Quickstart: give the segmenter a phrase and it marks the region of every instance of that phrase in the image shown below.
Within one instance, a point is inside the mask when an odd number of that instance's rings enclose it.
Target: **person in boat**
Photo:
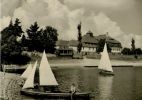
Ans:
[[[70,91],[73,95],[74,93],[75,95],[76,89],[74,82],[71,86]]]

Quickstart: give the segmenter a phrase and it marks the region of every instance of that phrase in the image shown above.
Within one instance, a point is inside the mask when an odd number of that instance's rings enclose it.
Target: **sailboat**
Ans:
[[[25,77],[26,75],[26,80],[24,85],[23,86],[21,90],[21,94],[27,95],[35,97],[45,97],[51,99],[49,98],[62,99],[60,98],[67,100],[70,98],[71,94],[70,92],[63,92],[55,90],[49,89],[47,88],[54,87],[58,87],[59,84],[58,83],[53,73],[49,63],[47,59],[45,51],[44,50],[42,57],[39,68],[37,68],[37,61],[35,62],[33,67],[31,71],[30,72],[31,73],[26,74]],[[90,93],[82,93],[76,92],[78,93],[75,93],[74,97],[78,99],[78,98],[84,100],[89,100],[90,97],[89,96]],[[39,71],[39,79],[38,88],[34,88],[36,87],[34,81],[36,69],[40,69],[36,71]],[[22,74],[29,72],[27,71],[26,71],[30,69],[30,68],[29,66],[25,71],[24,73]],[[45,90],[46,88],[48,90]],[[23,76],[24,76],[24,75],[21,75]],[[43,89],[44,87],[45,89]]]
[[[106,43],[105,43],[103,51],[101,54],[101,57],[100,62],[98,66],[98,69],[100,69],[100,72],[99,73],[103,75],[114,75],[112,67],[108,53],[107,48],[107,47]]]

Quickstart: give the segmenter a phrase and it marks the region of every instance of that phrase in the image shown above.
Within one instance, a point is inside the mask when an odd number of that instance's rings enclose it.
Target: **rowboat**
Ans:
[[[71,92],[47,92],[49,91],[44,92],[34,89],[23,89],[22,91],[21,89],[21,94],[29,96],[36,98],[41,98],[56,99],[71,100],[72,97],[74,99],[72,100],[76,99],[74,100],[90,100],[90,93],[81,93],[77,92],[74,94],[69,93]]]

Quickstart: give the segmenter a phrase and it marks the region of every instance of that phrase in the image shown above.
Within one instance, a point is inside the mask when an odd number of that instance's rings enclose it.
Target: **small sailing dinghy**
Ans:
[[[112,67],[108,53],[107,48],[107,47],[106,43],[105,43],[103,51],[101,54],[101,57],[100,62],[98,66],[98,69],[100,69],[100,72],[99,73],[103,75],[114,75]]]
[[[29,70],[27,71],[25,71],[22,76],[25,76],[23,77],[27,78],[24,85],[23,86],[21,90],[21,94],[26,95],[32,96],[38,98],[38,97],[42,98],[51,99],[55,99],[70,100],[70,99],[72,95],[70,92],[62,92],[58,90],[58,91],[55,89],[53,89],[54,86],[54,88],[58,86],[58,83],[53,73],[49,64],[46,56],[45,51],[44,51],[41,61],[39,68],[37,68],[37,60],[35,63],[32,69],[29,74],[28,72],[30,69],[32,67],[29,67],[25,70]],[[76,92],[73,96],[74,99],[75,97],[75,100],[89,100],[90,98],[90,93],[82,93]],[[34,81],[36,69],[40,69],[36,71],[39,71],[39,78],[38,89],[35,85]],[[27,74],[24,74],[25,73]]]

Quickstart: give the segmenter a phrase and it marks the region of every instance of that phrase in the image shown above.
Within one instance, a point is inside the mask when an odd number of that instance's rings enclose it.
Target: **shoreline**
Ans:
[[[98,67],[99,63],[99,59],[90,59],[87,58],[83,59],[66,59],[62,60],[64,59],[54,60],[49,60],[49,61],[51,68],[55,69],[60,68],[68,68],[77,67],[75,68],[82,67]],[[115,60],[111,60],[112,67],[142,67],[142,61],[131,61]],[[27,68],[28,64],[26,65],[20,65],[22,66],[16,65],[4,65],[4,67],[3,67],[6,72],[10,72],[15,73],[13,72],[20,73],[21,73]]]
[[[62,68],[79,67],[98,67],[100,60],[100,55],[98,54],[87,55],[82,59],[72,59],[72,57],[58,57],[54,54],[46,54],[47,57],[50,65],[53,68]],[[115,67],[142,67],[142,55],[139,56],[138,59],[135,59],[133,55],[114,55],[110,54],[110,58],[112,66]],[[27,68],[28,64],[24,65],[8,64],[10,65],[4,65],[4,67],[0,69],[2,70],[4,69],[6,71],[10,72],[14,72],[21,73]],[[39,52],[33,53],[31,53],[27,52],[29,53],[25,52],[32,58],[31,61],[28,63],[34,64],[34,63],[37,59],[38,63],[41,59],[42,53],[37,53]]]
[[[22,80],[18,74],[14,73],[6,73],[8,72],[5,73],[0,71],[0,79],[1,77],[0,85],[1,83],[0,88],[1,92],[0,93],[0,99],[7,100],[10,98],[14,99],[13,98],[15,97],[10,97],[14,95],[10,95],[9,92],[11,92],[11,89],[15,90],[13,92],[13,94],[19,94],[20,95],[19,89],[20,91],[20,85],[18,84],[21,84]]]
[[[132,61],[137,61],[142,60],[142,55],[136,55],[138,56],[137,60],[134,56],[135,55],[129,55],[115,54],[109,53],[110,60],[117,60]],[[46,55],[48,59],[49,60],[53,60],[68,59],[77,59],[70,56],[56,56],[56,54],[54,54],[46,53]],[[42,53],[40,52],[29,52],[26,51],[22,53],[28,55],[31,59],[31,61],[37,60],[41,58],[42,57]],[[93,54],[83,55],[83,57],[90,59],[100,59],[101,55],[97,53],[91,53]]]

